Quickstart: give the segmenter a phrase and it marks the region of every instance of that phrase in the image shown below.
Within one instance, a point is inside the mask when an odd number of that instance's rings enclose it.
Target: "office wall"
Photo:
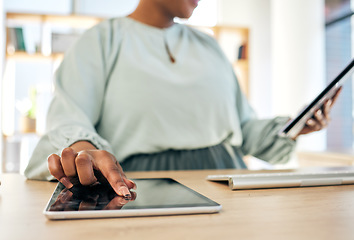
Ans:
[[[304,104],[311,100],[316,92],[319,92],[323,87],[325,83],[325,73],[324,69],[325,59],[325,50],[324,41],[325,37],[324,26],[324,6],[322,0],[284,0],[272,0],[271,10],[272,34],[273,78],[273,85],[274,93],[273,97],[274,113],[279,114],[292,114],[287,105],[293,106],[298,109],[302,108]]]
[[[113,0],[99,0],[101,1],[93,0],[37,0],[33,1],[23,0],[4,0],[4,7],[7,11],[37,13],[60,14],[66,14],[74,12],[78,14],[82,14],[102,16],[119,16],[127,14],[135,8],[139,0]]]
[[[250,102],[260,117],[270,117],[278,115],[292,116],[314,97],[325,84],[324,67],[325,54],[324,41],[324,0],[250,0],[246,1],[240,0],[219,0],[219,24],[233,24],[248,27],[250,31]],[[299,139],[298,150],[323,150],[325,146],[325,130]]]
[[[324,0],[272,0],[271,8],[272,44],[272,93],[273,113],[283,115],[292,115],[303,108],[307,104],[318,94],[325,85],[325,33],[324,4]],[[301,137],[298,146],[298,150],[324,150],[326,146],[326,130]]]
[[[4,61],[5,53],[4,55],[5,47],[5,38],[4,34],[0,34],[0,107],[1,105],[2,93],[1,88],[2,90],[2,75],[4,67]],[[4,11],[3,0],[0,0],[0,33],[1,33],[5,32],[4,27]],[[3,140],[1,136],[0,138],[0,173],[1,173],[3,169],[2,166],[2,157],[1,157],[3,150]],[[2,119],[2,111],[0,111],[0,119]],[[0,123],[0,132],[2,132],[2,127]]]
[[[72,2],[71,0],[34,0],[36,1],[30,0],[3,0],[4,2],[4,9],[7,11],[21,12],[28,13],[41,13],[62,14],[67,14],[71,12]]]
[[[123,16],[128,14],[134,10],[139,2],[139,0],[98,0],[100,1],[94,0],[76,0],[75,3],[76,4],[75,9],[76,7],[75,12],[78,14],[82,14],[99,16],[110,17],[114,17]]]
[[[249,32],[250,36],[249,41],[249,67],[250,71],[249,75],[250,83],[250,101],[253,106],[260,117],[270,117],[272,114],[272,105],[271,101],[272,97],[271,78],[271,35],[270,12],[271,0],[250,0],[246,1],[242,0],[219,0],[218,24],[243,26],[249,28]]]

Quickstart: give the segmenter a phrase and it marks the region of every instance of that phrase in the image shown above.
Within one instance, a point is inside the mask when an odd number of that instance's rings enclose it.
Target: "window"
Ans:
[[[326,32],[326,74],[327,82],[332,81],[335,76],[350,62],[354,55],[354,18],[353,12],[354,0],[325,0]],[[353,102],[354,96],[353,87],[354,77],[351,81],[347,81],[343,87],[341,96],[331,112],[332,117],[332,121],[328,128],[327,135],[327,148],[330,150],[343,150],[352,149],[354,145],[354,107]]]

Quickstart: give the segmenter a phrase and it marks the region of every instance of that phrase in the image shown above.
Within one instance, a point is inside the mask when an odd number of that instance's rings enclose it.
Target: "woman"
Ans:
[[[56,84],[54,96],[48,115],[48,132],[41,139],[33,154],[26,172],[26,177],[34,179],[57,179],[69,188],[78,181],[84,185],[90,185],[100,181],[108,181],[118,195],[130,197],[129,189],[134,188],[135,184],[125,176],[122,167],[127,171],[154,170],[247,168],[241,158],[245,155],[252,155],[273,163],[287,160],[295,145],[295,140],[277,136],[278,131],[289,118],[278,118],[267,120],[258,120],[240,89],[230,64],[225,57],[214,39],[189,27],[174,23],[174,17],[189,18],[198,4],[198,0],[141,0],[135,11],[127,17],[108,20],[87,31],[67,54],[56,74]],[[319,130],[327,125],[332,101],[327,101],[323,111],[318,111],[314,119],[310,120],[300,134]],[[48,155],[48,168],[45,160]]]

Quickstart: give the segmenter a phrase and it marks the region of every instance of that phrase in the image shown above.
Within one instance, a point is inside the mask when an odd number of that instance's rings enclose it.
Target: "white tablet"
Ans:
[[[64,187],[60,182],[58,184],[53,194],[44,211],[45,216],[49,219],[71,219],[121,217],[142,216],[188,214],[211,213],[219,212],[221,209],[221,205],[170,178],[154,178],[152,179],[133,179],[137,186],[136,190],[132,191],[132,199],[128,200],[117,195],[110,186],[100,184],[90,187],[74,187],[69,190]]]
[[[298,134],[303,128],[307,120],[313,117],[315,111],[321,108],[326,100],[331,99],[337,91],[349,77],[353,74],[354,70],[354,58],[344,69],[320,94],[302,111],[292,120],[287,123],[279,132],[280,137],[281,136],[294,137],[298,135]]]

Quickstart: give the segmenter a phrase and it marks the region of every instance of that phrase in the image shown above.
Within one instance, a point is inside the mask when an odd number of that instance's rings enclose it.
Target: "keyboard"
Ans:
[[[273,188],[286,187],[294,187],[317,186],[339,185],[346,184],[354,184],[354,169],[349,171],[328,171],[310,172],[306,171],[302,172],[297,171],[289,172],[278,172],[256,173],[224,175],[211,175],[207,176],[207,180],[214,181],[228,181],[229,185],[232,190],[241,189]]]

